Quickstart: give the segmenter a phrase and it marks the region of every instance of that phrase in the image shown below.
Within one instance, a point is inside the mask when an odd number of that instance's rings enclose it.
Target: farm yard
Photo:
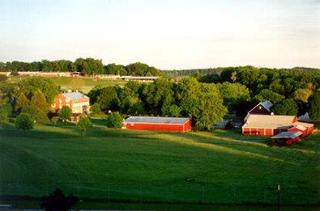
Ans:
[[[310,116],[313,123],[317,123],[319,114],[320,91],[307,88],[302,84],[292,89],[287,85],[282,88],[288,91],[285,96],[259,86],[247,88],[245,77],[241,83],[230,83],[221,76],[231,73],[227,69],[222,72],[218,83],[204,82],[195,77],[186,77],[179,80],[163,77],[149,83],[113,80],[99,80],[88,77],[31,77],[15,76],[7,78],[0,84],[0,179],[0,193],[1,203],[23,203],[22,208],[30,203],[34,203],[30,208],[39,207],[40,198],[51,193],[58,187],[65,193],[79,197],[80,201],[76,206],[80,208],[97,208],[114,203],[114,207],[107,208],[116,210],[119,206],[131,204],[144,204],[146,209],[159,209],[147,206],[153,203],[170,207],[181,204],[196,206],[250,206],[255,205],[259,207],[270,206],[320,206],[319,132],[309,136],[314,131],[313,124],[298,122],[299,115]],[[280,129],[295,135],[297,131],[301,135],[293,141],[291,137],[267,137],[259,136],[270,130],[277,136]],[[257,119],[262,117],[275,119],[255,122],[249,119],[251,115]],[[170,133],[173,123],[179,126],[177,131],[187,133]],[[221,121],[226,130],[212,128]],[[279,117],[290,117],[291,120],[281,124]],[[246,73],[250,70],[240,68],[235,72]],[[249,120],[249,135],[244,129]],[[261,112],[268,101],[267,113]],[[298,74],[291,77],[298,81]],[[129,130],[112,129],[125,127]],[[136,131],[138,129],[159,131]],[[177,119],[186,119],[180,124]],[[263,75],[263,70],[251,70],[259,72]],[[140,206],[130,209],[142,209]],[[306,125],[305,129],[299,125]]]
[[[320,137],[319,133],[310,136],[301,142],[289,147],[269,146],[265,144],[268,138],[243,136],[238,130],[216,130],[212,132],[192,132],[184,134],[144,131],[132,131],[117,129],[109,129],[103,126],[103,121],[93,121],[94,125],[83,138],[76,127],[72,125],[49,126],[39,125],[32,131],[28,131],[25,135],[10,125],[0,130],[0,191],[0,196],[25,196],[40,197],[51,192],[58,187],[66,193],[71,193],[85,200],[92,199],[119,202],[146,202],[240,204],[277,204],[279,199],[281,204],[301,205],[320,204],[320,170],[319,161]],[[280,194],[276,191],[278,184],[282,186]]]

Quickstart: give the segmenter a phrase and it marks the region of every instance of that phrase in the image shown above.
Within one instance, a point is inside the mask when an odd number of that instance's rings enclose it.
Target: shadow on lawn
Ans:
[[[258,141],[244,141],[235,137],[233,134],[224,136],[225,133],[221,133],[217,135],[215,133],[211,135],[210,133],[190,133],[186,134],[170,134],[178,139],[185,139],[195,146],[203,148],[207,148],[213,151],[218,151],[227,153],[235,155],[242,157],[248,157],[265,160],[285,162],[291,164],[295,165],[302,164],[309,159],[302,153],[306,152],[299,149],[284,148],[280,148],[276,146],[271,147],[262,142],[268,138],[259,138]]]

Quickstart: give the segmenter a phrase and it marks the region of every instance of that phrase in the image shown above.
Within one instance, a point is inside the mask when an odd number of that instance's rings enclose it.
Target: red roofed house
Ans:
[[[62,93],[56,96],[54,103],[51,106],[52,109],[56,112],[57,112],[64,106],[68,106],[71,110],[73,114],[80,114],[89,112],[90,100],[87,96],[79,92],[68,92],[66,93]]]
[[[253,135],[268,136],[272,136],[284,131],[287,131],[291,126],[292,128],[293,124],[297,122],[297,117],[293,116],[275,115],[263,115],[249,114],[247,119],[243,126],[242,127],[242,133],[246,135]]]
[[[159,131],[178,132],[184,132],[191,131],[192,129],[192,123],[190,118],[165,117],[142,117],[132,116],[125,120],[124,124],[123,124],[127,129],[138,130],[152,130]]]

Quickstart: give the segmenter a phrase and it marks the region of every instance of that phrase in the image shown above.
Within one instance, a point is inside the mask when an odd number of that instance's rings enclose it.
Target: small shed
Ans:
[[[165,117],[155,117],[137,116],[133,116],[126,119],[123,124],[125,128],[133,130],[152,130],[159,131],[178,132],[187,132],[192,130],[192,123],[190,118]]]
[[[282,132],[276,135],[271,137],[274,140],[278,143],[281,144],[291,145],[292,144],[301,141],[300,137],[303,133],[299,131],[290,131],[288,132]]]

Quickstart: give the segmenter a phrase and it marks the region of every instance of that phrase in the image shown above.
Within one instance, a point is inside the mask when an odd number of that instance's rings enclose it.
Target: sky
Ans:
[[[163,69],[181,69],[252,65],[260,67],[293,67],[297,66],[314,67],[320,67],[320,0],[0,0],[0,61],[37,61],[45,59],[51,60],[64,59],[74,60],[79,57],[90,57],[102,59],[104,64],[112,63],[127,64],[139,61]]]

